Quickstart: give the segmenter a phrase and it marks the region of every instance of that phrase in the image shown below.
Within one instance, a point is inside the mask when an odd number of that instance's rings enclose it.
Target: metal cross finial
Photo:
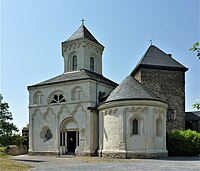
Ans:
[[[150,39],[149,41],[151,44],[152,46],[153,42],[153,39]]]
[[[84,21],[86,20],[82,19],[81,21],[83,26],[84,25]]]

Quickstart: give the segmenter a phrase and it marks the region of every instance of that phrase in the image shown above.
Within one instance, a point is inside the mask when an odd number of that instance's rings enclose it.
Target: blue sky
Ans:
[[[28,123],[28,95],[27,86],[35,84],[60,74],[64,72],[63,65],[63,59],[61,55],[61,42],[70,37],[73,33],[81,24],[81,19],[85,18],[85,25],[101,44],[105,46],[103,57],[103,75],[119,83],[133,70],[139,60],[148,48],[150,44],[149,40],[153,38],[153,44],[167,53],[171,53],[175,59],[190,69],[186,73],[186,111],[192,111],[192,104],[200,98],[200,63],[194,53],[188,50],[195,42],[199,41],[199,1],[197,0],[107,0],[72,0],[1,0],[1,84],[0,91],[4,97],[4,101],[8,102],[14,118],[14,122],[20,129]]]

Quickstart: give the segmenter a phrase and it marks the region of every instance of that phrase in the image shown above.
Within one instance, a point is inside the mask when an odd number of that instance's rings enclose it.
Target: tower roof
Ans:
[[[68,42],[70,41],[79,39],[84,38],[88,39],[102,46],[95,38],[84,25],[85,24],[81,24],[81,26],[74,32],[70,38],[63,42]]]
[[[129,75],[114,89],[108,97],[106,101],[107,102],[113,101],[126,100],[153,100],[162,101],[159,97],[152,92],[144,86],[134,78],[130,75]]]
[[[150,46],[139,62],[136,66],[132,73],[133,75],[140,67],[147,68],[161,69],[172,70],[177,70],[186,71],[189,69],[187,68],[174,59],[173,59],[171,55],[167,54],[161,50],[157,47],[153,45],[150,45]]]

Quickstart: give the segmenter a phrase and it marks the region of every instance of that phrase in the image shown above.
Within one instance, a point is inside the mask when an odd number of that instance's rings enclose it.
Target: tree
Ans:
[[[192,107],[197,109],[200,110],[200,103],[197,102],[191,106],[194,106]]]
[[[193,51],[197,52],[197,56],[199,59],[200,61],[200,51],[199,42],[195,42],[197,43],[193,44],[193,47],[188,50]]]
[[[0,144],[4,146],[12,144],[12,137],[14,132],[18,132],[18,128],[12,123],[13,118],[12,115],[12,113],[8,111],[9,107],[8,103],[2,102],[3,98],[2,94],[0,94]]]
[[[199,42],[196,42],[193,46],[193,47],[188,50],[197,52],[197,56],[199,59],[200,61],[200,51]],[[197,108],[195,109],[200,110],[200,103],[199,102],[195,102],[197,103],[193,104],[193,108]]]

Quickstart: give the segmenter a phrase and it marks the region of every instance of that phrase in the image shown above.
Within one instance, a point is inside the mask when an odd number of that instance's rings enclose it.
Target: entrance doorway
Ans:
[[[61,155],[68,154],[74,154],[75,152],[76,147],[79,146],[79,131],[78,125],[75,119],[73,118],[67,118],[61,123],[60,138],[60,153]]]
[[[76,131],[70,131],[68,132],[67,133],[67,146],[68,152],[74,153],[76,148]]]

